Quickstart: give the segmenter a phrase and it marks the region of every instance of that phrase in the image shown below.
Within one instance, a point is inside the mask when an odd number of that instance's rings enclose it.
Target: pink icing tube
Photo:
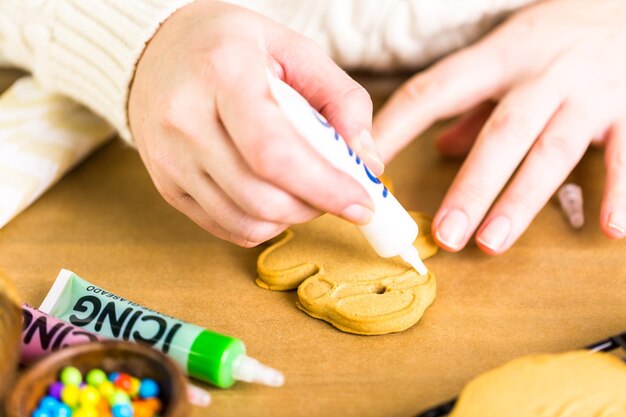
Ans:
[[[24,303],[22,307],[23,323],[21,351],[21,357],[20,362],[26,365],[30,364],[43,357],[48,355],[52,352],[69,346],[93,342],[105,339],[100,336],[80,328],[48,315]]]

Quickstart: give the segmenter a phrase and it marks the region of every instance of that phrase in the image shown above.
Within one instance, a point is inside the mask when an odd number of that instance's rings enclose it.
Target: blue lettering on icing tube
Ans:
[[[382,184],[381,180],[375,176],[374,175],[367,167],[364,163],[363,165],[364,169],[367,175],[372,182],[376,184]],[[384,184],[383,185],[383,197],[386,198],[388,194],[388,190]]]
[[[319,122],[324,126],[328,128],[332,128],[332,127],[321,114],[314,109],[312,109],[314,115]]]
[[[340,136],[338,133],[328,122],[323,116],[318,113],[315,109],[311,108],[313,114],[320,124],[327,128],[332,130],[336,140],[340,140]],[[383,184],[376,176],[374,176],[364,163],[363,166],[368,178],[375,184]],[[346,143],[347,150],[350,157],[355,156],[355,154],[351,147]],[[382,194],[384,199],[388,196],[388,189],[383,185],[383,189]],[[355,160],[356,164],[360,166],[361,160],[356,154]]]

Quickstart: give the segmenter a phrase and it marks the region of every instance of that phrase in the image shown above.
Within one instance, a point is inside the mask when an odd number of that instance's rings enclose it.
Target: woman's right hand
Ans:
[[[372,103],[367,92],[338,67],[311,41],[274,22],[239,7],[215,1],[197,0],[173,14],[162,26],[148,45],[137,67],[129,98],[129,121],[135,144],[158,190],[168,202],[212,234],[241,246],[254,246],[279,234],[289,225],[308,221],[323,212],[330,212],[358,224],[366,224],[372,216],[373,204],[366,192],[354,179],[333,167],[297,134],[272,97],[266,76],[268,68],[302,94],[336,129],[357,152],[376,175],[382,174],[383,166],[371,140]]]

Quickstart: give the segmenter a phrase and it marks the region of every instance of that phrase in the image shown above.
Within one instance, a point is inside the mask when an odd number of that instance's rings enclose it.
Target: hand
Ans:
[[[435,121],[474,109],[438,139],[438,147],[446,154],[459,154],[471,150],[434,219],[433,230],[438,243],[447,250],[457,251],[463,248],[477,228],[476,243],[485,251],[492,254],[504,252],[517,240],[582,157],[591,141],[606,142],[606,186],[600,221],[605,234],[614,238],[624,238],[626,226],[626,2],[613,0],[551,0],[521,11],[480,42],[448,57],[424,72],[415,76],[397,91],[374,120],[374,136],[384,161],[389,159],[413,138]],[[495,109],[488,100],[500,99]]]
[[[271,21],[244,9],[221,2],[198,0],[175,13],[163,24],[147,47],[138,65],[129,98],[129,118],[135,144],[158,190],[169,203],[214,235],[242,246],[253,246],[279,234],[289,225],[310,220],[322,211],[339,215],[354,223],[365,224],[371,217],[373,204],[366,192],[355,180],[333,167],[298,135],[272,98],[266,76],[267,67],[301,93],[318,109],[378,175],[384,168],[374,148],[371,132],[372,103],[367,92],[343,72],[311,41]]]

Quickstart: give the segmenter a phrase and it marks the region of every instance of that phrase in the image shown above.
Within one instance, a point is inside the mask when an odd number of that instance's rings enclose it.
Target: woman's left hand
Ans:
[[[510,248],[580,160],[591,142],[606,143],[606,182],[600,222],[605,233],[614,239],[626,236],[626,3],[621,0],[550,0],[520,11],[481,41],[448,57],[404,84],[377,115],[374,125],[374,136],[384,160],[388,160],[433,122],[472,110],[438,139],[438,148],[445,154],[459,154],[471,150],[434,219],[433,226],[435,238],[446,249],[456,252],[465,246],[475,231],[477,244],[488,253],[501,253]],[[500,100],[495,108],[486,103],[492,100]]]

